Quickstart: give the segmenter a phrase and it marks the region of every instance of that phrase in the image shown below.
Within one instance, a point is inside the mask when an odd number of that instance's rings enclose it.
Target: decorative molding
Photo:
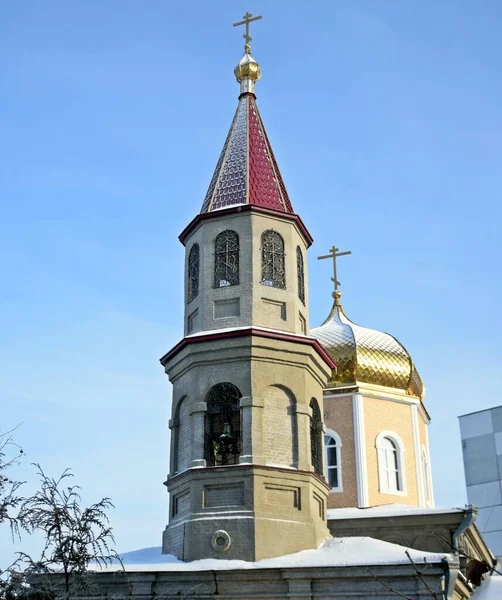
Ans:
[[[201,343],[211,341],[249,336],[253,336],[297,343],[311,346],[330,369],[336,369],[336,364],[318,340],[311,337],[297,334],[293,334],[272,330],[250,326],[202,333],[184,338],[179,342],[168,352],[159,359],[163,367],[171,359],[189,344]]]
[[[377,450],[378,470],[379,482],[379,491],[381,494],[385,494],[401,496],[408,496],[405,459],[405,447],[403,442],[399,435],[393,431],[389,430],[383,430],[377,436],[375,442],[375,447]],[[397,451],[399,482],[402,489],[398,490],[392,489],[387,489],[382,486],[381,452],[386,450],[381,448],[381,443],[385,438],[389,438],[391,440],[398,446]]]
[[[411,408],[412,424],[415,458],[416,478],[417,488],[418,490],[419,506],[424,507],[426,506],[425,483],[423,480],[422,471],[420,445],[420,437],[418,419],[418,409],[416,405],[412,405]]]
[[[341,456],[341,452],[342,442],[340,437],[338,433],[331,429],[326,428],[325,432],[325,436],[328,436],[335,440],[337,455],[338,483],[338,487],[332,487],[331,490],[332,493],[338,493],[343,492],[343,469]],[[325,459],[325,477],[329,484],[328,459],[327,446],[325,441],[324,445]]]
[[[421,464],[423,473],[424,481],[424,495],[425,505],[429,508],[433,507],[433,499],[432,492],[431,481],[430,456],[426,448],[425,444],[421,444]]]
[[[426,425],[427,425],[431,422],[430,416],[422,402],[418,406],[418,410]]]
[[[292,213],[287,213],[259,207],[249,204],[233,206],[229,208],[198,214],[179,235],[180,242],[184,245],[188,237],[196,228],[200,224],[207,219],[212,219],[229,215],[238,214],[244,212],[254,212],[272,216],[279,219],[293,222],[301,233],[306,243],[307,249],[313,243],[313,239],[299,215]]]
[[[364,413],[363,398],[361,394],[357,393],[352,395],[353,405],[354,435],[357,488],[358,508],[365,508],[369,506],[368,491],[367,462],[366,457],[366,441],[364,421]]]
[[[435,507],[434,495],[433,480],[432,474],[431,459],[428,434],[428,430],[427,423],[425,427],[426,449],[429,459],[429,468],[430,480],[429,482],[430,486],[431,502],[431,508]]]

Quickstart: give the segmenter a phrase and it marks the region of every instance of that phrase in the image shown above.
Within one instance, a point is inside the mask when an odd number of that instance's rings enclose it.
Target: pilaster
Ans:
[[[426,506],[423,472],[420,443],[420,437],[418,421],[418,409],[416,404],[411,405],[411,410],[412,424],[414,448],[416,476],[416,482],[418,493],[419,504],[422,508]]]
[[[204,457],[204,442],[205,416],[208,405],[204,402],[196,402],[190,406],[190,414],[192,429],[192,456],[191,467],[206,467],[206,461]]]
[[[308,405],[302,404],[297,404],[296,413],[298,432],[298,469],[308,471],[312,470],[311,442],[310,441],[310,427],[312,414],[312,410]]]
[[[364,420],[364,400],[361,394],[357,393],[352,395],[353,401],[354,440],[355,448],[355,454],[358,508],[364,508],[369,506],[368,493],[368,480],[366,464],[366,436]]]

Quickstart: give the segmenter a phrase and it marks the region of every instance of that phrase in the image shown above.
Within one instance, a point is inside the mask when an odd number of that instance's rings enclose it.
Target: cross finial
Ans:
[[[243,21],[238,22],[233,24],[234,27],[242,25],[246,25],[245,33],[242,35],[245,39],[245,52],[249,54],[250,48],[250,43],[252,39],[249,35],[249,24],[254,21],[262,19],[261,15],[253,17],[252,13],[247,12],[243,17]]]
[[[333,262],[333,276],[331,279],[334,284],[334,291],[333,296],[337,304],[341,294],[338,289],[340,283],[337,279],[337,267],[336,260],[338,257],[351,254],[351,251],[339,252],[339,248],[334,246],[330,249],[329,254],[318,257],[319,260],[323,259],[327,259],[331,258]]]

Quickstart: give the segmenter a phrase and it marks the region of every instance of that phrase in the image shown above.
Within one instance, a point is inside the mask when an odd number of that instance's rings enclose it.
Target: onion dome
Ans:
[[[338,386],[346,384],[366,383],[398,389],[422,399],[425,393],[423,382],[407,350],[396,338],[389,334],[357,325],[347,318],[340,303],[340,292],[336,290],[334,304],[329,316],[321,326],[311,330],[310,335],[318,340],[337,364],[337,369],[329,383]]]
[[[260,79],[261,75],[260,67],[256,60],[251,55],[248,43],[245,48],[245,54],[234,69],[234,73],[237,80],[241,85],[241,93],[246,91],[253,92],[253,87],[249,88],[249,83],[243,90],[243,84],[245,84],[247,79],[248,81],[253,84]]]

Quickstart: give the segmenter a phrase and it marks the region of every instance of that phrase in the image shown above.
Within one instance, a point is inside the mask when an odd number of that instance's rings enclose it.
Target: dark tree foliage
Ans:
[[[18,493],[19,488],[23,482],[16,481],[9,476],[9,471],[12,466],[17,463],[23,451],[14,441],[11,431],[0,434],[0,525],[7,522],[10,527],[13,535],[19,534],[19,529],[22,525],[19,520],[17,512],[22,500]]]
[[[107,497],[87,507],[81,507],[80,486],[68,485],[73,475],[67,468],[57,480],[45,474],[42,468],[37,464],[37,469],[40,480],[40,489],[32,496],[23,500],[19,507],[19,518],[28,532],[42,534],[44,538],[44,547],[40,558],[35,560],[26,553],[19,553],[16,563],[9,568],[9,576],[0,581],[0,600],[41,600],[66,599],[76,596],[88,595],[92,593],[91,575],[93,570],[110,563],[115,559],[120,560],[116,552],[110,546],[114,540],[107,513],[113,506],[111,500]]]

